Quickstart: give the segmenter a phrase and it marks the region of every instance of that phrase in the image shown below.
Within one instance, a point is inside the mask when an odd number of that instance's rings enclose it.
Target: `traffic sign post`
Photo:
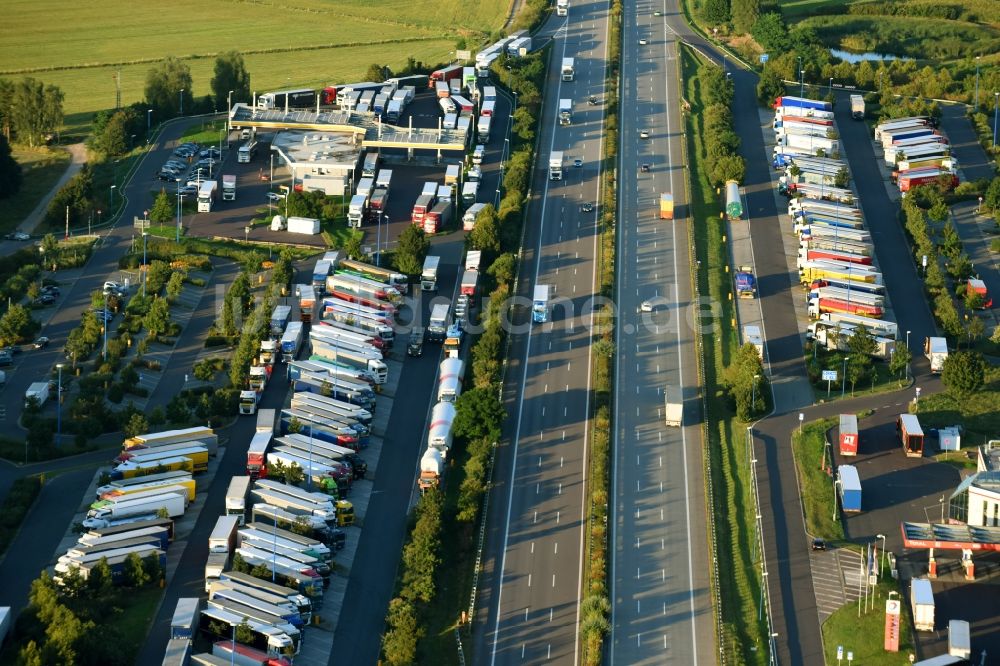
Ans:
[[[837,370],[822,370],[822,380],[826,380],[828,383],[828,400],[830,396],[831,386],[832,381],[837,381]]]

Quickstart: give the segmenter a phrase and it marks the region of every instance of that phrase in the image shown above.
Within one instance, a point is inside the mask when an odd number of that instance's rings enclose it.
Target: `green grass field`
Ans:
[[[801,434],[796,432],[792,439],[793,450],[800,483],[807,533],[812,536],[832,540],[842,540],[844,536],[843,527],[839,519],[833,517],[833,483],[824,463],[825,434],[828,429],[837,425],[837,419],[829,418],[805,424]]]
[[[934,428],[962,424],[965,430],[963,434],[963,445],[967,446],[983,444],[990,439],[995,438],[1000,430],[1000,413],[996,409],[1000,392],[1000,369],[991,367],[987,370],[985,385],[982,389],[965,398],[957,399],[945,392],[921,397],[917,413],[924,428]]]
[[[738,347],[736,331],[729,322],[734,320],[734,304],[730,296],[731,281],[725,270],[729,260],[725,223],[719,216],[719,202],[703,171],[704,147],[704,103],[697,74],[699,61],[688,48],[683,48],[681,61],[686,99],[691,105],[691,112],[685,116],[687,127],[687,156],[690,166],[690,206],[695,256],[702,266],[697,278],[699,293],[720,305],[710,331],[702,335],[707,413],[706,446],[712,477],[705,482],[711,487],[715,526],[721,608],[727,663],[765,664],[768,656],[756,646],[766,643],[765,626],[758,620],[758,605],[760,596],[759,555],[755,556],[754,502],[751,490],[744,425],[737,421],[727,398],[719,385],[722,373]]]
[[[12,0],[5,6],[5,29],[0,37],[0,78],[16,79],[25,74],[60,86],[66,94],[67,125],[72,129],[87,124],[90,113],[115,106],[115,71],[121,71],[122,102],[126,104],[142,99],[145,75],[156,62],[170,54],[185,60],[192,70],[195,97],[208,95],[215,54],[236,49],[244,54],[254,90],[334,84],[360,79],[372,62],[399,69],[409,56],[426,63],[446,62],[458,38],[467,38],[470,44],[501,26],[509,4],[503,1],[465,2],[454,0],[405,2],[390,0],[376,4],[353,0],[299,0],[293,5],[264,2],[224,2],[211,5],[210,15],[206,15],[204,3],[185,0],[166,6],[109,0],[105,3],[72,5],[56,0]]]
[[[17,145],[12,152],[13,156],[22,166],[24,178],[21,189],[14,197],[4,200],[0,208],[0,233],[6,233],[17,227],[31,212],[42,198],[53,186],[65,171],[70,161],[70,154],[63,150],[51,150],[47,148],[33,149]]]

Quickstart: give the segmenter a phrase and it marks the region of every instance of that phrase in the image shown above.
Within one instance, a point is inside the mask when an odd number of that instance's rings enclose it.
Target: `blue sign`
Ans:
[[[837,374],[838,374],[836,370],[822,370],[822,380],[831,381],[837,381]]]
[[[769,58],[768,54],[760,54],[759,59],[760,63],[763,64],[767,62]]]

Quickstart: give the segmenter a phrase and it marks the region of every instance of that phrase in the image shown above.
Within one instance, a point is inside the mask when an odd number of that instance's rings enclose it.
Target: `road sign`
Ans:
[[[456,50],[455,54],[456,60],[464,61],[471,60],[472,56],[471,50]]]
[[[761,64],[765,64],[769,59],[769,55],[765,53],[759,56],[759,60]]]
[[[134,219],[134,227],[142,231],[150,229],[151,222],[147,219],[143,219],[136,216]]]
[[[827,381],[837,381],[837,374],[838,374],[836,370],[823,370],[821,379]]]

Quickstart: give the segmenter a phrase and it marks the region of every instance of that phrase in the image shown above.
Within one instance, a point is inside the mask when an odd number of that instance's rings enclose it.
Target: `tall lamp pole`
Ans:
[[[175,236],[175,242],[179,244],[179,239],[182,220],[182,201],[184,195],[180,192],[181,186],[181,179],[177,179],[177,220]]]
[[[153,111],[152,109],[147,109],[147,144],[149,140],[149,136],[151,132],[151,115]]]
[[[975,97],[974,108],[978,113],[979,103],[979,83],[980,61],[981,56],[976,56],[976,69],[975,92]]]
[[[144,299],[146,296],[146,274],[147,252],[147,242],[148,232],[144,229],[142,234],[143,242],[143,260],[142,275],[143,297]]]
[[[994,118],[993,145],[993,148],[996,149],[997,123],[997,116],[998,100],[1000,100],[1000,92],[994,92],[995,99]]]
[[[61,406],[62,380],[61,382],[63,363],[60,363],[56,365],[58,373],[57,378],[57,445],[61,438]]]
[[[183,115],[183,94],[185,90],[185,89],[181,88],[179,92],[179,115]]]
[[[800,71],[800,97],[804,97],[804,69],[803,69],[801,70]]]
[[[227,150],[230,146],[230,137],[231,129],[230,122],[232,105],[231,102],[231,97],[234,91],[229,89],[227,96],[227,108],[226,131],[226,140]]]

